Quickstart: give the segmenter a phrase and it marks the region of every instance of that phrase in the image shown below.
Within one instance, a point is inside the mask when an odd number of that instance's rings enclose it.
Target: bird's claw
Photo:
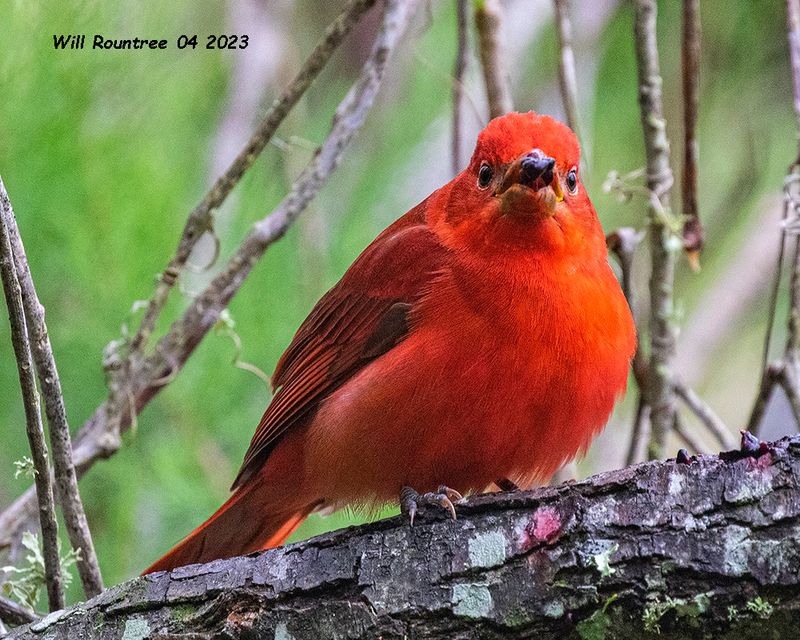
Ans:
[[[456,513],[454,504],[460,503],[464,500],[463,496],[457,491],[445,485],[440,485],[435,492],[428,492],[421,494],[412,488],[407,486],[402,487],[400,494],[400,502],[401,512],[407,515],[411,526],[413,527],[415,517],[419,507],[427,505],[436,505],[448,511],[454,521],[456,518]]]

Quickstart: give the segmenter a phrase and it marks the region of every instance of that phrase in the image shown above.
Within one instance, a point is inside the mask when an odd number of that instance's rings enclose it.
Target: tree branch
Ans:
[[[669,162],[669,144],[663,112],[661,92],[662,79],[660,73],[656,34],[656,17],[657,9],[655,0],[636,0],[634,21],[637,67],[639,83],[639,100],[647,161],[647,186],[651,194],[649,210],[649,230],[651,245],[652,267],[650,282],[650,359],[645,394],[649,405],[653,439],[650,449],[651,456],[660,458],[664,456],[667,437],[674,423],[675,402],[672,384],[672,364],[676,348],[677,327],[674,320],[673,293],[676,250],[680,245],[675,236],[676,221],[670,210],[669,193],[673,180]]]
[[[676,411],[674,415],[674,421],[673,428],[676,434],[689,448],[694,454],[707,452],[707,450],[695,437],[691,430],[689,430],[683,422],[680,413]]]
[[[337,109],[330,133],[309,164],[296,180],[289,193],[273,212],[255,224],[238,249],[218,275],[192,302],[183,314],[155,346],[152,353],[135,361],[127,375],[112,376],[112,393],[81,428],[75,440],[74,459],[79,477],[98,460],[114,454],[120,446],[120,433],[130,427],[131,421],[180,369],[239,289],[247,276],[269,246],[279,240],[336,168],[347,145],[361,126],[378,92],[388,59],[400,41],[417,5],[417,0],[387,0],[381,27],[372,50],[358,78]],[[32,491],[28,490],[0,515],[0,547],[9,545],[18,538],[32,514]]]
[[[503,63],[503,55],[500,32],[502,20],[502,9],[498,0],[476,0],[475,21],[478,34],[478,44],[489,108],[489,117],[494,118],[500,116],[513,110],[513,102],[507,70]]]
[[[632,274],[633,268],[633,259],[637,248],[645,234],[631,227],[622,227],[607,235],[606,242],[608,249],[615,255],[620,266],[622,289],[632,315],[636,316]],[[647,359],[642,347],[642,342],[640,338],[637,342],[637,347],[632,362],[632,369],[637,385],[642,392],[646,389],[647,381]]]
[[[559,82],[567,124],[577,135],[579,126],[577,107],[577,83],[574,52],[572,46],[572,29],[570,19],[569,0],[554,0],[554,5],[559,51]]]
[[[697,173],[699,149],[696,137],[696,129],[698,116],[699,96],[700,28],[699,0],[684,0],[683,7],[682,81],[683,92],[684,140],[684,152],[682,172],[682,213],[685,218],[683,226],[683,245],[691,266],[696,270],[699,269],[699,256],[704,244],[704,230],[700,221],[697,194]]]
[[[736,445],[736,440],[731,432],[717,415],[703,400],[696,392],[681,381],[676,380],[673,385],[675,392],[683,401],[686,405],[711,433],[716,439],[723,449],[733,449]]]
[[[38,618],[34,612],[19,604],[0,595],[0,620],[14,626],[24,625],[34,621]]]
[[[37,296],[24,247],[5,186],[0,177],[0,213],[8,232],[23,304],[25,318],[32,346],[32,354],[44,400],[52,450],[55,484],[63,511],[65,524],[72,547],[78,552],[77,565],[86,598],[99,594],[103,589],[102,578],[79,490],[72,455],[72,444],[59,377],[45,321],[45,311]]]
[[[788,39],[790,63],[792,72],[793,105],[796,119],[796,134],[798,142],[798,154],[795,164],[800,166],[800,2],[797,0],[787,0],[787,35]]]
[[[461,134],[462,126],[462,106],[464,89],[463,81],[468,59],[468,0],[456,0],[457,18],[457,51],[454,66],[452,89],[452,101],[453,105],[451,151],[453,174],[457,174],[461,168],[462,142]]]
[[[412,529],[401,516],[333,533],[262,553],[150,575],[112,588],[91,601],[12,632],[13,640],[77,638],[163,637],[290,638],[486,638],[603,638],[607,640],[649,637],[657,632],[664,638],[730,638],[795,637],[800,631],[800,574],[800,435],[777,442],[758,458],[732,454],[701,457],[693,463],[653,462],[595,476],[583,482],[532,491],[477,496],[458,506],[459,520],[452,522],[442,513],[428,511]]]
[[[783,191],[784,199],[779,250],[771,295],[767,328],[764,345],[761,378],[757,395],[748,423],[748,430],[757,434],[769,399],[776,382],[784,388],[797,422],[796,426],[800,429],[800,231],[798,222],[800,218],[800,0],[786,0],[787,34],[790,63],[792,71],[793,102],[796,119],[796,134],[798,141],[798,155],[784,180]],[[787,340],[781,359],[769,364],[769,354],[776,311],[785,250],[786,239],[789,230],[795,234],[789,292],[789,308]]]
[[[39,395],[37,390],[20,286],[15,270],[9,230],[6,224],[7,215],[6,200],[2,198],[2,215],[0,219],[0,275],[8,308],[12,342],[17,364],[26,421],[26,429],[35,470],[35,483],[42,534],[43,554],[49,607],[51,611],[64,608],[63,579],[59,556],[58,533],[51,475],[39,404]]]
[[[136,333],[130,342],[130,349],[133,353],[146,344],[170,292],[198,240],[208,230],[212,228],[212,216],[215,209],[219,208],[247,170],[252,166],[288,114],[327,63],[340,44],[366,11],[375,4],[375,0],[350,0],[338,17],[328,26],[322,39],[316,46],[295,77],[279,98],[275,100],[248,142],[223,175],[218,178],[212,188],[190,214],[183,230],[176,252],[161,275],[155,291],[148,304]]]
[[[643,394],[640,388],[637,395],[636,409],[631,432],[631,438],[625,460],[625,465],[629,466],[647,458],[647,444],[650,438],[649,406],[645,401]]]

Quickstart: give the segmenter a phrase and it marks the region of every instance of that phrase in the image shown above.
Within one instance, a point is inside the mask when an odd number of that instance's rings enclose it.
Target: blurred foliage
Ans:
[[[47,3],[0,0],[5,26],[0,44],[0,169],[14,204],[36,284],[45,306],[71,424],[76,431],[107,393],[99,359],[105,344],[119,336],[134,301],[150,296],[155,278],[174,249],[185,217],[210,185],[209,167],[238,66],[259,51],[177,50],[172,44],[180,34],[228,32],[225,3],[125,3],[120,0]],[[288,235],[267,253],[229,308],[242,344],[241,359],[269,372],[312,305],[382,228],[449,178],[450,77],[455,42],[453,2],[430,2],[393,63],[382,96],[335,177]],[[132,577],[212,512],[223,500],[268,397],[258,377],[231,364],[236,351],[229,337],[210,333],[175,381],[148,406],[117,456],[98,464],[80,483],[107,585]],[[739,252],[747,252],[754,222],[771,206],[770,224],[777,224],[776,198],[795,146],[782,4],[737,0],[704,0],[700,130],[700,203],[708,234],[702,272],[694,276],[683,263],[678,277],[679,307],[687,323]],[[643,165],[630,2],[611,9],[597,36],[585,37],[583,23],[597,4],[576,0],[575,21],[583,130],[590,161],[585,179],[606,228],[642,224],[643,202],[619,203],[599,187],[610,170],[629,171]],[[733,428],[742,424],[756,385],[767,297],[760,291],[739,317],[732,317],[710,364],[696,383]],[[509,56],[517,108],[561,113],[557,95],[555,43],[549,0],[508,0],[515,33],[526,33]],[[305,145],[270,146],[218,217],[222,260],[232,252],[252,222],[270,211],[311,154]],[[350,38],[281,129],[280,138],[321,142],[333,111],[359,69],[376,23],[369,19]],[[276,4],[272,56],[282,56],[271,85],[264,88],[260,114],[307,53],[337,8],[307,0]],[[15,479],[14,462],[28,454],[8,324],[1,322],[0,339],[0,506],[8,503],[28,486],[26,477]],[[662,2],[659,25],[667,120],[675,158],[681,157],[680,2]],[[102,33],[110,37],[168,37],[168,51],[54,51],[52,34]],[[617,429],[610,429],[582,467],[583,472],[619,465],[629,423],[623,408]],[[294,536],[302,537],[355,521],[349,512],[325,519],[313,517]],[[479,112],[484,109],[479,74],[473,57],[466,87]],[[188,302],[176,293],[159,324],[163,330]],[[482,123],[466,103],[471,138]],[[646,258],[639,258],[639,288],[646,286]],[[184,287],[195,291],[204,278],[192,276]]]

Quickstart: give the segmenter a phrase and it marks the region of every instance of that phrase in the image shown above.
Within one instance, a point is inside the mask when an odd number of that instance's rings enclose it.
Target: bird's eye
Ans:
[[[488,187],[492,179],[493,175],[493,169],[487,164],[485,163],[481,165],[478,176],[478,184],[479,188],[484,189]]]
[[[569,193],[574,195],[577,191],[578,182],[576,169],[572,168],[568,173],[566,177],[566,185]]]

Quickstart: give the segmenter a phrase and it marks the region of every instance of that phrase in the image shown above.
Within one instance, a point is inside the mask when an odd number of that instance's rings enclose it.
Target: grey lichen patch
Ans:
[[[478,534],[470,539],[468,543],[468,555],[472,567],[492,567],[500,565],[506,560],[506,540],[504,535],[498,531],[486,531]]]
[[[564,605],[561,601],[555,600],[551,600],[543,605],[542,609],[542,613],[547,617],[557,619],[563,617],[565,612]]]
[[[686,484],[686,480],[684,474],[674,471],[669,474],[668,489],[668,494],[672,497],[676,499],[683,496]]]
[[[294,640],[294,636],[289,632],[286,622],[280,622],[275,626],[274,640]]]
[[[150,637],[150,627],[148,621],[142,618],[129,618],[125,623],[122,640],[143,640]]]
[[[47,628],[71,613],[66,610],[62,609],[61,610],[53,611],[37,622],[31,625],[31,630],[38,633],[47,629]]]
[[[478,584],[457,584],[453,586],[451,601],[454,605],[453,611],[457,615],[472,618],[486,618],[492,610],[493,603],[491,595],[486,585]]]
[[[726,574],[733,576],[740,576],[746,573],[748,568],[747,566],[749,547],[748,541],[749,531],[747,528],[736,525],[731,525],[725,530],[724,537],[724,544],[723,567]]]
[[[744,474],[735,476],[725,484],[724,498],[728,503],[739,504],[756,502],[765,496],[773,490],[772,486],[774,477],[777,472],[774,467],[767,467],[765,470],[757,467]]]

